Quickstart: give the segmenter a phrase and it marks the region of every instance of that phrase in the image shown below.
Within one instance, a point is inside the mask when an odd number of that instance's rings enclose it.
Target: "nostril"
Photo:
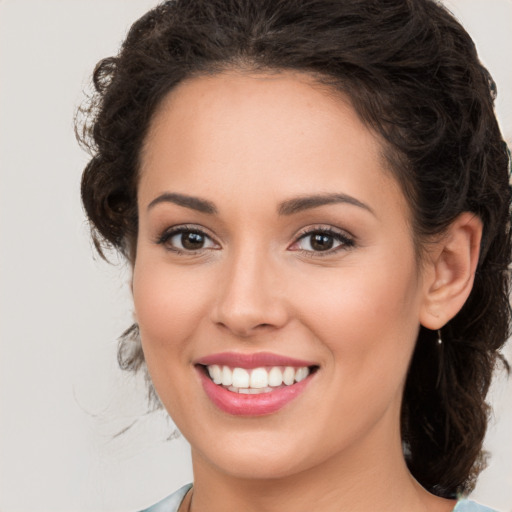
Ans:
[[[240,321],[240,319],[234,319],[231,321],[220,321],[216,322],[217,326],[224,330],[224,329],[241,338],[246,338],[250,337],[259,332],[264,331],[270,330],[276,327],[270,323],[253,323],[248,320],[244,321]]]

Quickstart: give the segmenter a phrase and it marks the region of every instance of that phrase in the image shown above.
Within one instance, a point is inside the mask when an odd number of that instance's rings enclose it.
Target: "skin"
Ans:
[[[456,503],[430,495],[410,476],[402,456],[399,419],[404,381],[420,324],[436,330],[460,309],[471,288],[481,229],[480,221],[464,213],[442,239],[431,245],[420,266],[411,230],[411,213],[400,187],[382,160],[380,140],[361,122],[347,100],[317,85],[307,75],[288,72],[252,75],[238,71],[193,79],[171,91],[154,117],[143,150],[138,194],[139,234],[133,272],[133,294],[145,357],[156,391],[181,432],[191,443],[195,486],[190,508],[195,512],[238,511],[374,511],[377,503],[382,511],[450,511]],[[245,353],[270,352],[315,362],[319,368],[302,394],[276,413],[255,417],[236,417],[219,410],[204,393],[194,362],[202,356],[225,351]],[[292,198],[333,192],[350,196],[365,206],[344,202],[328,204],[285,215],[279,213],[279,205]],[[170,227],[183,225],[207,233],[206,244],[199,250],[178,252],[181,235],[159,242]],[[185,194],[212,202],[218,212],[211,214],[163,200],[148,206],[164,193]],[[304,232],[309,229],[330,229],[346,238],[334,242],[335,250],[314,252]]]

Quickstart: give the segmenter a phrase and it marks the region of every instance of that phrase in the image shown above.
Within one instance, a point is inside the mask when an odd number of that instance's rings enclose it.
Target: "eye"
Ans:
[[[354,246],[354,240],[350,238],[346,235],[340,232],[335,231],[332,229],[321,228],[323,229],[313,229],[301,235],[288,250],[304,251],[310,253],[333,253],[339,250],[349,248]]]
[[[215,249],[219,248],[218,244],[212,240],[213,239],[201,230],[197,228],[178,227],[166,231],[156,242],[163,245],[168,249],[180,253],[192,253],[206,249]]]

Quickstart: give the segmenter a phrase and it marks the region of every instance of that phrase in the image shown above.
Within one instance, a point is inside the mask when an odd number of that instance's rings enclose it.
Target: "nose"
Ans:
[[[219,286],[211,317],[213,322],[238,337],[246,338],[263,331],[271,331],[281,328],[288,322],[289,316],[287,302],[284,293],[283,281],[276,266],[271,264],[268,257],[250,250],[235,255],[226,261],[223,271],[219,273]]]

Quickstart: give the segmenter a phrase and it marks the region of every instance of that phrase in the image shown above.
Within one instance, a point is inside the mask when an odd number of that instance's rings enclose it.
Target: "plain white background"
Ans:
[[[183,439],[166,440],[174,429],[163,413],[145,414],[144,382],[122,374],[116,364],[116,338],[131,323],[131,301],[128,287],[129,273],[122,265],[110,266],[94,257],[79,199],[79,180],[87,158],[74,141],[73,117],[96,61],[116,52],[131,22],[156,3],[149,0],[0,0],[0,411],[0,512],[82,512],[133,511],[152,503],[192,479],[187,446]],[[481,57],[495,78],[500,92],[497,108],[506,138],[512,141],[512,71],[510,60],[512,45],[512,0],[446,0],[477,42]],[[504,512],[512,512],[512,383],[502,375],[491,392],[495,411],[486,446],[492,455],[489,468],[483,473],[473,497]],[[132,423],[133,428],[115,437]],[[511,346],[507,356],[512,360]]]

